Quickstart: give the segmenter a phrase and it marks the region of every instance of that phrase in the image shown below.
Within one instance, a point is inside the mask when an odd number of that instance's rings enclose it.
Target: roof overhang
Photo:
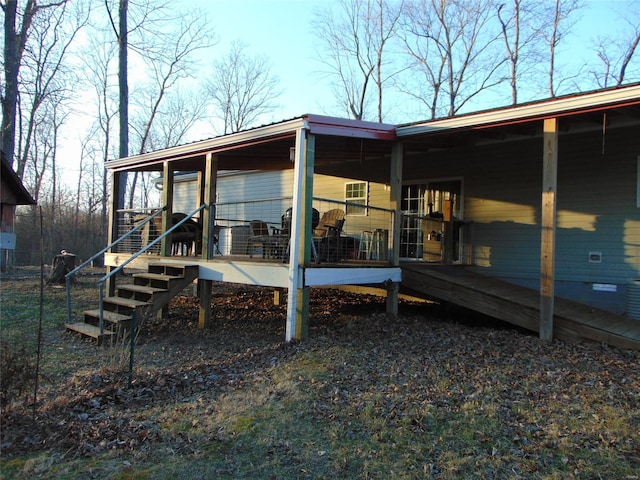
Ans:
[[[275,139],[295,136],[296,130],[308,128],[303,118],[297,118],[291,120],[258,128],[173,147],[110,161],[106,163],[106,168],[113,171],[134,169],[149,166],[167,161],[173,161],[222,151],[226,151],[261,142],[271,141]]]
[[[254,169],[260,166],[269,168],[267,160],[277,158],[282,162],[289,162],[289,148],[295,144],[295,136],[300,129],[315,135],[328,138],[326,151],[336,152],[336,148],[329,145],[333,141],[329,138],[339,139],[341,149],[343,145],[342,140],[355,139],[365,141],[396,141],[395,126],[391,125],[316,115],[305,115],[297,118],[236,133],[221,136],[205,140],[107,162],[106,168],[113,171],[136,170],[158,170],[164,162],[180,162],[184,170],[192,168],[194,164],[187,161],[191,159],[201,161],[206,154],[213,154],[239,162],[243,161],[250,162],[244,169]],[[224,168],[235,168],[231,165]]]
[[[418,153],[434,149],[532,137],[540,135],[542,119],[554,117],[562,119],[564,131],[597,128],[603,125],[635,125],[640,123],[640,83],[621,87],[572,95],[442,119],[397,126],[379,123],[308,114],[292,119],[240,132],[107,162],[106,168],[112,171],[162,171],[165,162],[170,162],[174,171],[203,171],[206,154],[217,155],[219,170],[249,171],[254,170],[281,170],[291,168],[290,151],[294,146],[297,133],[302,130],[315,135],[315,168],[317,172],[339,176],[366,175],[366,163],[390,158],[391,146],[400,139],[405,145],[405,153]]]
[[[1,159],[0,176],[2,183],[12,191],[14,196],[15,205],[34,205],[37,203],[24,186],[22,182],[10,165],[3,152],[0,155]],[[0,197],[4,197],[1,194]]]
[[[510,125],[548,118],[557,118],[640,104],[640,83],[617,88],[577,94],[541,101],[447,118],[439,120],[434,120],[400,126],[396,130],[398,139],[419,135],[434,133],[452,132],[458,130],[488,128],[493,126]]]

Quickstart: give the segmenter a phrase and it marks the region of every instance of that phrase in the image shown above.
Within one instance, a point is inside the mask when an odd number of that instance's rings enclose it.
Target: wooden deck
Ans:
[[[472,272],[462,266],[452,266],[430,265],[415,263],[403,263],[402,268],[402,288],[434,299],[449,302],[499,319],[512,324],[537,332],[539,327],[540,301],[539,292]],[[554,317],[554,338],[570,341],[593,341],[625,349],[640,350],[640,321],[601,310],[576,302],[556,297]]]

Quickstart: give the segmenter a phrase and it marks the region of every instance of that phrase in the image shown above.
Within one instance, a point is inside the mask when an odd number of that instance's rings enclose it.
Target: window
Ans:
[[[349,203],[346,206],[346,215],[366,215],[367,213],[366,208],[364,208],[367,204],[368,190],[368,186],[367,182],[353,182],[345,184],[345,201]],[[359,205],[363,205],[363,207],[358,206]]]

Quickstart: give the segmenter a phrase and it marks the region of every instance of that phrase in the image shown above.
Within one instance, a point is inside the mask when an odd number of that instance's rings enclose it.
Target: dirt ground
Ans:
[[[202,427],[216,411],[216,402],[233,395],[255,393],[268,384],[276,391],[268,402],[282,401],[276,383],[284,368],[297,368],[292,381],[307,393],[301,401],[313,414],[314,428],[324,430],[338,421],[350,426],[361,411],[392,424],[397,443],[422,434],[424,444],[441,442],[424,468],[426,473],[405,478],[453,478],[465,470],[444,459],[447,442],[466,459],[475,446],[486,451],[485,442],[493,442],[485,461],[495,463],[497,450],[510,452],[511,464],[504,458],[503,472],[518,471],[518,475],[486,475],[477,478],[592,478],[573,474],[585,465],[583,454],[558,453],[557,466],[549,466],[542,452],[556,450],[571,437],[567,452],[582,452],[592,458],[603,448],[601,463],[606,464],[614,453],[625,479],[637,479],[640,468],[640,363],[639,353],[619,350],[600,345],[571,345],[560,342],[544,343],[535,336],[495,320],[433,303],[402,302],[398,318],[385,313],[385,299],[330,289],[312,289],[309,341],[284,343],[286,305],[273,305],[273,289],[217,283],[213,290],[214,326],[202,331],[197,326],[197,299],[188,295],[176,297],[170,305],[168,318],[145,319],[136,342],[133,381],[129,387],[127,346],[101,347],[63,330],[64,313],[48,324],[44,331],[42,373],[36,409],[26,393],[4,408],[0,417],[2,458],[5,463],[45,453],[50,462],[61,463],[110,453],[153,463],[169,449],[175,456],[197,457],[213,443],[235,449],[240,427],[231,437],[221,425]],[[2,277],[3,323],[7,321],[11,299],[26,291],[37,292],[38,285],[33,270]],[[363,468],[324,466],[317,478],[345,475],[366,478]],[[459,425],[471,407],[490,414],[493,424],[483,429],[474,418],[471,426]],[[186,421],[191,434],[166,428],[181,415],[181,406],[199,404]],[[434,424],[451,425],[451,433],[431,434],[423,412],[426,407],[441,416]],[[51,309],[64,309],[64,291],[49,285],[45,290]],[[469,430],[474,437],[466,447],[454,446],[458,429]],[[571,412],[590,418],[589,426],[575,427],[566,417]],[[568,477],[545,477],[545,469],[567,469]],[[52,466],[21,468],[25,479]],[[229,478],[242,478],[239,460]],[[605,422],[604,414],[612,415],[605,430],[596,426]],[[385,435],[372,427],[370,438]],[[353,443],[352,433],[348,430],[344,441]],[[335,455],[344,447],[335,441]],[[603,469],[595,463],[591,473]]]
[[[64,331],[59,322],[54,329],[44,328],[44,356],[51,354],[53,358],[44,359],[43,364],[56,364],[55,353],[67,350],[71,346],[77,356],[84,356],[91,361],[79,372],[56,369],[55,373],[47,372],[44,367],[35,417],[32,403],[25,392],[25,401],[6,409],[2,416],[2,455],[19,456],[39,450],[60,450],[71,456],[86,455],[98,447],[89,437],[110,448],[115,441],[120,449],[138,442],[139,429],[113,429],[113,418],[93,424],[91,432],[85,431],[87,418],[93,418],[96,408],[103,409],[108,403],[112,406],[127,405],[128,409],[119,413],[118,424],[130,425],[136,405],[146,405],[151,398],[154,403],[172,402],[179,398],[187,398],[205,389],[226,390],[259,368],[280,363],[287,357],[305,349],[305,343],[284,343],[285,332],[286,296],[282,305],[274,305],[273,289],[225,283],[215,283],[212,298],[214,317],[212,330],[198,329],[198,299],[188,293],[172,299],[167,318],[149,318],[144,320],[137,337],[135,355],[135,371],[131,388],[128,387],[128,344],[98,347],[90,340]],[[312,292],[309,337],[326,340],[345,328],[349,331],[364,322],[370,322],[375,333],[379,324],[391,319],[385,312],[385,299],[374,296],[353,294],[331,289],[317,289]],[[22,268],[3,275],[0,279],[6,289],[37,291],[39,270],[32,268]],[[426,307],[435,318],[447,314],[435,303],[403,303],[403,314],[423,314]],[[46,285],[45,290],[63,296],[63,286]],[[94,367],[97,371],[85,373],[86,367]],[[78,443],[78,437],[88,439]],[[212,370],[211,363],[218,366]]]

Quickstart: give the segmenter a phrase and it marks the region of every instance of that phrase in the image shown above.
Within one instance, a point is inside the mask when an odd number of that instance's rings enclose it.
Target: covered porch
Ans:
[[[211,324],[210,298],[212,282],[219,281],[268,286],[287,291],[286,341],[306,338],[308,330],[309,289],[316,286],[365,284],[383,286],[387,292],[387,311],[396,313],[401,272],[399,265],[401,220],[400,204],[402,163],[402,146],[395,140],[395,126],[319,116],[306,115],[292,120],[247,131],[159,151],[109,162],[113,200],[110,221],[110,243],[127,234],[127,238],[105,254],[105,263],[110,273],[128,262],[127,267],[142,268],[154,263],[197,265],[201,328]],[[162,198],[160,206],[148,212],[118,209],[122,175],[137,171],[162,173]],[[368,192],[351,201],[343,196],[323,197],[327,190],[313,184],[318,175],[324,176],[326,185],[347,178],[382,184],[385,195],[377,203],[368,198]],[[219,197],[221,178],[230,172],[284,172],[282,184],[240,187],[231,201]],[[188,189],[176,195],[177,179],[186,174],[195,179]],[[108,296],[116,293],[115,276],[111,276],[107,284]]]

